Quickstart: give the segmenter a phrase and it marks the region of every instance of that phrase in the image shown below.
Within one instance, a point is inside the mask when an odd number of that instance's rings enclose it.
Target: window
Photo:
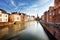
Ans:
[[[19,17],[17,17],[17,20],[19,20]]]
[[[51,13],[50,14],[51,16]]]
[[[50,9],[50,16],[52,12],[51,11]]]
[[[6,19],[5,19],[6,21],[8,20]]]
[[[2,15],[3,14],[0,14],[0,18]]]
[[[59,9],[59,13],[60,15],[60,11]]]
[[[60,1],[58,5],[60,6]]]
[[[7,17],[7,15],[4,16]]]
[[[0,17],[0,22],[2,22],[2,19]]]
[[[7,22],[7,19],[4,19],[4,22]]]

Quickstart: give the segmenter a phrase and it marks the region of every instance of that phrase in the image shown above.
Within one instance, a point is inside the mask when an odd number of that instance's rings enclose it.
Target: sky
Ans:
[[[13,12],[17,12],[15,11],[20,12],[27,14],[28,15],[32,15],[36,16],[38,13],[39,16],[43,15],[43,13],[49,9],[49,6],[53,6],[54,4],[54,0],[0,0],[0,9],[2,9],[10,13]]]

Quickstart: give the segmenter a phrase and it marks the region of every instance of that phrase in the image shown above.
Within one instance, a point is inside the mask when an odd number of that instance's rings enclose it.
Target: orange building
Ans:
[[[44,12],[44,21],[47,22],[48,21],[47,16],[47,12],[48,11]]]
[[[21,21],[25,21],[25,15],[27,14],[23,13],[19,13],[21,17]]]
[[[54,7],[52,5],[51,7],[50,5],[48,13],[49,15],[48,19],[49,17],[49,22],[52,22],[54,13],[53,9],[54,11]]]
[[[10,21],[13,22],[17,22],[21,21],[21,16],[18,14],[20,13],[14,12],[13,11],[11,15],[10,13]]]
[[[50,13],[48,9],[47,14],[47,22],[51,21],[50,20]]]
[[[28,21],[29,17],[29,15],[25,15],[25,20],[23,21]]]
[[[42,21],[44,21],[44,15],[42,15],[41,18]]]
[[[55,0],[54,5],[55,10],[54,8],[55,12],[54,19],[56,20],[54,20],[56,24],[57,23],[60,23],[60,0]]]
[[[55,9],[55,16],[54,14],[55,21],[56,23],[60,23],[60,7],[59,7]]]

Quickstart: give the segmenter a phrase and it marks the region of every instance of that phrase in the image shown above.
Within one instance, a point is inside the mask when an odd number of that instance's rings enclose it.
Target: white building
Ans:
[[[0,22],[8,22],[8,13],[5,11],[1,9],[0,10]]]

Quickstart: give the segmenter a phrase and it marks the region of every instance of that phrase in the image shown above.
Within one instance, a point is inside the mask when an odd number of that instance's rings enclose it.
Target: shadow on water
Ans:
[[[44,28],[45,31],[49,38],[49,40],[58,40],[48,31],[46,31],[48,30]]]
[[[46,28],[40,23],[43,27],[45,32],[46,32],[47,36],[48,36],[49,40],[57,40]]]
[[[8,39],[9,40],[39,40],[36,36],[28,33],[21,33],[21,34],[15,37]]]
[[[37,22],[37,28],[38,26],[39,21],[35,21]]]

